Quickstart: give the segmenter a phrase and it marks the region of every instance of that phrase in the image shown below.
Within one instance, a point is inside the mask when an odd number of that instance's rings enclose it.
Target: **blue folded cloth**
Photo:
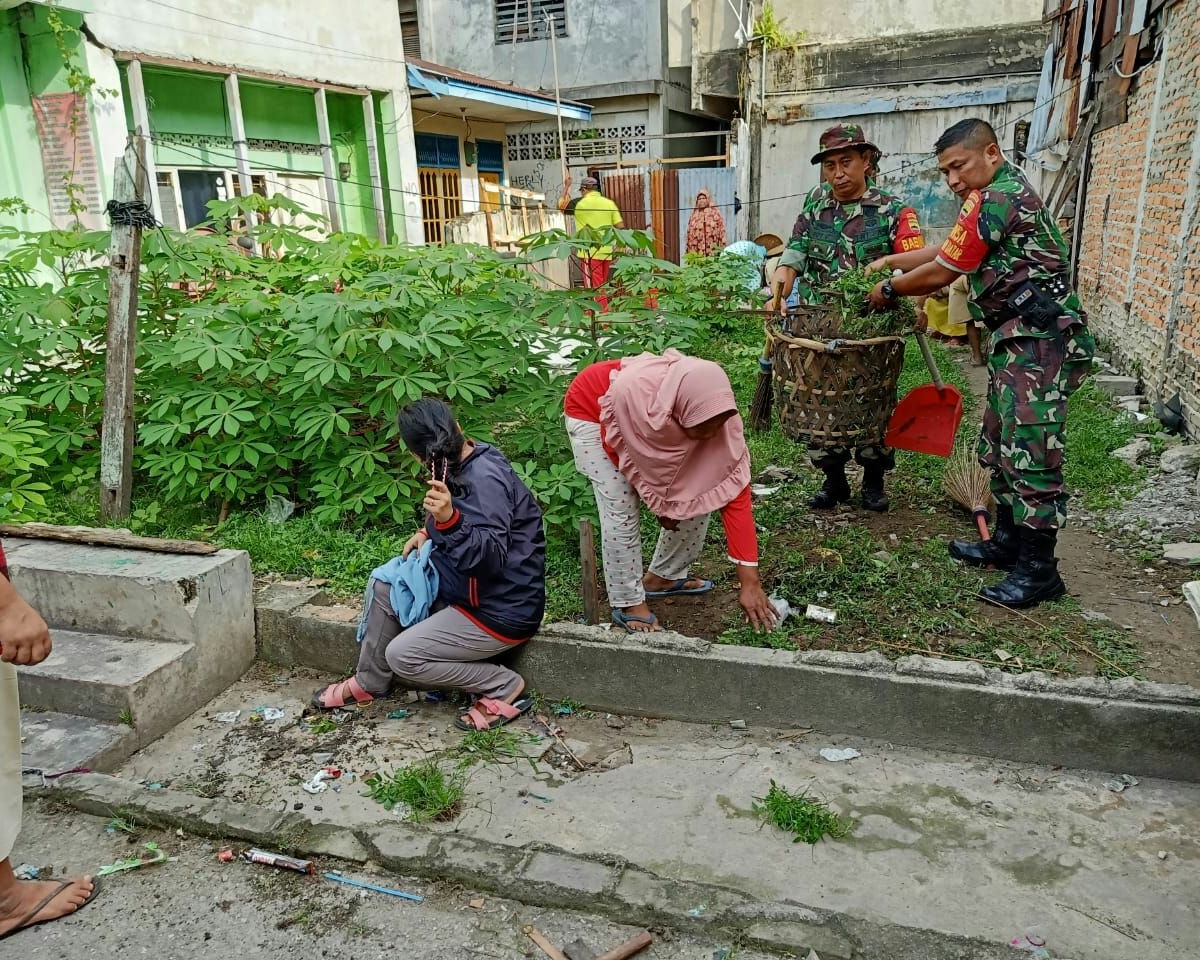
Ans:
[[[439,578],[436,568],[430,559],[434,544],[427,540],[419,550],[410,552],[407,558],[395,557],[372,572],[364,595],[364,607],[356,638],[357,642],[361,643],[365,635],[368,619],[374,600],[374,588],[376,581],[390,584],[390,601],[392,609],[404,628],[426,619],[438,594]]]

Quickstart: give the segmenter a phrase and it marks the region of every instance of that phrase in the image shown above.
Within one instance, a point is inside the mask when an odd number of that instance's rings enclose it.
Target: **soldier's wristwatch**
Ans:
[[[881,286],[881,291],[884,297],[888,300],[894,300],[898,298],[891,279],[886,279]]]

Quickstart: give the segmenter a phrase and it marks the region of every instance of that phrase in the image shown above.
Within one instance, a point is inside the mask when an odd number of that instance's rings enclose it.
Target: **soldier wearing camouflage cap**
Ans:
[[[839,124],[822,133],[819,150],[812,158],[812,163],[821,167],[821,183],[808,194],[772,281],[780,303],[795,286],[801,303],[820,304],[819,289],[843,274],[888,253],[921,249],[925,244],[915,210],[897,198],[878,189],[871,180],[881,153],[858,124]],[[886,472],[895,466],[892,449],[876,444],[865,444],[852,451],[846,447],[812,447],[809,452],[813,464],[825,474],[825,483],[809,504],[815,509],[831,509],[852,497],[845,470],[852,453],[864,470],[860,502],[865,508],[881,512],[889,508],[883,482]]]
[[[1053,217],[1020,170],[1005,160],[991,125],[973,118],[951,126],[935,144],[939,165],[950,188],[963,202],[956,226],[939,250],[881,258],[880,265],[910,271],[873,289],[870,300],[879,307],[896,295],[916,296],[932,292],[966,274],[970,290],[969,310],[991,330],[988,353],[989,390],[978,449],[980,463],[991,471],[997,514],[993,539],[980,543],[952,541],[949,553],[968,564],[1009,570],[1005,580],[980,592],[984,599],[1013,608],[1027,607],[1065,594],[1055,557],[1057,534],[1065,522],[1067,497],[1062,478],[1067,401],[1090,371],[1094,346],[1079,299],[1071,287],[1068,248]]]

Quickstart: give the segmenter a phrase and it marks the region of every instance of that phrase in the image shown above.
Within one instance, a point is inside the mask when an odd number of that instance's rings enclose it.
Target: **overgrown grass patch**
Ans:
[[[793,835],[793,842],[815,844],[824,838],[841,839],[849,835],[853,829],[853,823],[840,817],[823,801],[806,792],[796,793],[771,780],[769,789],[763,798],[757,798],[752,809],[764,823],[768,822]]]
[[[522,760],[527,760],[536,772],[537,766],[534,758],[530,756],[526,748],[541,742],[541,738],[532,732],[519,732],[506,727],[496,727],[488,730],[474,730],[465,734],[454,752],[466,767],[478,763],[511,763]]]
[[[381,771],[364,780],[368,790],[366,795],[380,803],[387,811],[400,810],[406,819],[415,822],[453,820],[460,812],[466,784],[465,773],[458,767],[448,770],[435,758],[401,767],[391,772]]]
[[[1099,510],[1115,507],[1137,490],[1145,472],[1111,456],[1113,451],[1131,442],[1138,433],[1158,433],[1161,428],[1153,419],[1138,424],[1125,412],[1114,407],[1110,398],[1088,381],[1071,398],[1069,405],[1064,473],[1068,487],[1080,495],[1083,503],[1088,509]]]

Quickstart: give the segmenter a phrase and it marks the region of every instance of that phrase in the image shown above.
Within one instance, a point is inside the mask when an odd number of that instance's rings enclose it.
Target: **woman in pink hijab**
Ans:
[[[700,190],[697,195],[693,212],[690,216],[686,232],[685,252],[698,254],[702,256],[714,256],[722,251],[726,245],[726,227],[722,216],[717,207],[713,205],[711,193],[707,190]]]
[[[726,534],[729,559],[737,565],[740,604],[751,624],[759,630],[773,630],[778,617],[764,593],[759,576],[757,540],[751,507],[749,455],[732,387],[719,365],[668,350],[661,357],[650,354],[593,364],[579,373],[567,390],[564,405],[576,466],[592,481],[600,517],[604,574],[613,621],[629,632],[662,630],[645,599],[706,592],[713,589],[713,581],[690,578],[690,568],[702,552],[711,512],[720,511]],[[649,570],[643,574],[639,517],[640,503],[645,503],[663,526]]]

